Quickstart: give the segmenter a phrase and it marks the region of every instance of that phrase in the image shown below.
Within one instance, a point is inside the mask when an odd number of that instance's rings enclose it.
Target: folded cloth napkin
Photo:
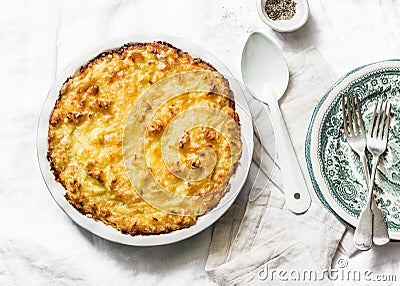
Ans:
[[[334,74],[316,49],[310,48],[298,54],[286,54],[290,72],[290,84],[281,105],[288,129],[313,200],[310,208],[305,214],[299,215],[294,214],[285,207],[285,201],[281,183],[282,179],[290,180],[290,174],[279,174],[279,158],[275,158],[273,133],[266,108],[248,93],[247,98],[252,115],[255,132],[255,148],[248,178],[239,196],[227,213],[216,223],[205,269],[220,284],[259,284],[278,285],[286,283],[298,285],[331,285],[323,271],[329,269],[340,241],[347,229],[322,205],[313,192],[305,165],[304,152],[305,135],[314,107],[319,99],[336,78]]]

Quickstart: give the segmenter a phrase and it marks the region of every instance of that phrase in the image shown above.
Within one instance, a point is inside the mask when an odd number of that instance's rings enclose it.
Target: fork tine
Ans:
[[[360,134],[365,134],[365,130],[363,121],[361,113],[361,104],[360,100],[358,96],[356,96],[357,110],[358,119],[359,129]]]
[[[352,121],[353,123],[354,134],[356,135],[360,134],[359,133],[358,114],[356,104],[356,99],[355,101],[356,96],[353,95],[351,98],[351,103],[353,119]]]
[[[349,130],[351,135],[352,135],[356,134],[354,132],[354,110],[352,96],[347,96],[347,104],[348,108],[347,110],[349,114]]]
[[[343,118],[344,128],[345,136],[348,137],[349,137],[348,128],[348,120],[347,107],[346,100],[344,95],[342,95],[342,110]]]
[[[386,142],[388,139],[388,133],[390,125],[390,120],[391,118],[390,113],[391,109],[391,105],[392,104],[388,103],[386,109],[386,119],[384,131],[383,138]]]
[[[386,101],[382,104],[380,112],[380,120],[378,133],[378,137],[379,139],[383,139],[383,136],[385,127],[386,119],[386,115],[387,101]]]
[[[373,114],[373,119],[372,117],[371,123],[368,134],[370,138],[371,137],[375,137],[376,135],[375,130],[376,132],[376,123],[379,119],[379,114],[380,106],[380,102],[379,100],[375,106]]]

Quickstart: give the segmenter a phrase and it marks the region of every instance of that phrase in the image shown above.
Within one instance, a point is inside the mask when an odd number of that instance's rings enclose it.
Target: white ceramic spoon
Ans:
[[[272,123],[275,133],[275,144],[279,158],[282,174],[286,202],[286,206],[294,213],[303,213],[308,210],[311,200],[308,190],[301,171],[288,133],[279,107],[279,100],[286,90],[289,78],[289,73],[286,61],[280,49],[268,38],[264,34],[257,32],[253,32],[249,37],[243,50],[241,66],[244,83],[253,91],[257,99],[264,103],[268,104]]]

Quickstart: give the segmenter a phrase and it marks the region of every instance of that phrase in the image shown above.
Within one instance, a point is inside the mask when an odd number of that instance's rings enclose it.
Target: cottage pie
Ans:
[[[136,100],[140,95],[158,82],[171,76],[187,72],[204,71],[217,72],[212,66],[198,58],[192,58],[189,54],[163,42],[128,44],[120,48],[102,53],[83,66],[63,84],[49,122],[48,139],[48,160],[55,178],[66,190],[65,197],[78,211],[87,216],[111,226],[124,233],[135,235],[144,235],[166,233],[193,225],[202,213],[194,215],[178,214],[159,209],[146,201],[134,187],[127,174],[123,154],[123,141],[125,125]],[[189,169],[201,168],[200,149],[204,147],[212,148],[216,155],[216,163],[212,172],[200,181],[188,181],[176,176],[166,167],[158,148],[161,137],[169,122],[182,112],[191,108],[200,106],[219,110],[231,118],[239,125],[239,120],[228,81],[222,75],[209,81],[209,90],[202,92],[187,92],[173,98],[154,111],[152,105],[148,104],[142,112],[155,112],[144,134],[144,154],[147,164],[158,183],[170,191],[183,196],[201,195],[216,192],[208,209],[212,209],[229,189],[229,178],[234,175],[240,156],[231,156],[231,146],[235,146],[241,151],[240,130],[231,142],[217,131],[206,126],[199,126],[186,131],[177,142],[180,156],[179,161]]]

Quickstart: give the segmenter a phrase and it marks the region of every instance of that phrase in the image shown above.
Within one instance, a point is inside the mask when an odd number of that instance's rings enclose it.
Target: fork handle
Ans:
[[[383,245],[389,242],[390,240],[386,223],[384,220],[381,210],[378,207],[376,202],[373,198],[373,191],[371,194],[371,208],[373,215],[373,241],[375,245]],[[371,181],[369,175],[368,167],[367,165],[366,156],[361,156],[360,159],[361,159],[367,184],[367,186],[369,186]]]
[[[371,205],[370,184],[370,179],[368,170],[368,166],[366,161],[366,157],[364,153],[360,154],[359,155],[362,163],[367,184],[368,192],[368,196],[366,205],[360,214],[358,226],[356,228],[354,238],[354,246],[360,250],[367,250],[371,248],[372,244],[373,220],[373,214],[370,205]]]
[[[381,210],[379,209],[375,200],[372,200],[371,207],[373,214],[373,241],[375,245],[383,245],[389,242],[390,240],[386,223],[384,220]]]
[[[371,173],[368,185],[368,198],[369,208],[371,208],[371,204],[373,196],[373,191],[375,178],[376,172],[377,167],[379,159],[379,156],[373,156]]]
[[[374,157],[373,164],[373,169],[371,173],[371,178],[367,180],[367,183],[373,191],[370,191],[371,199],[371,203],[370,201],[371,208],[373,215],[373,241],[375,245],[383,245],[389,242],[390,240],[386,223],[384,220],[381,210],[379,209],[375,200],[373,197],[373,193],[374,181],[376,173],[376,169],[379,161],[379,157]]]
[[[355,233],[354,242],[356,247],[361,250],[368,250],[372,245],[372,237],[375,244],[380,246],[389,242],[389,237],[386,224],[383,218],[382,213],[376,204],[375,200],[373,200],[373,193],[374,183],[379,156],[373,156],[371,175],[369,179],[367,179],[368,191],[368,196],[367,203],[364,209],[361,213],[358,226]],[[362,158],[360,157],[363,162],[364,171],[368,171],[365,156],[362,156]],[[368,178],[368,175],[365,176]]]

